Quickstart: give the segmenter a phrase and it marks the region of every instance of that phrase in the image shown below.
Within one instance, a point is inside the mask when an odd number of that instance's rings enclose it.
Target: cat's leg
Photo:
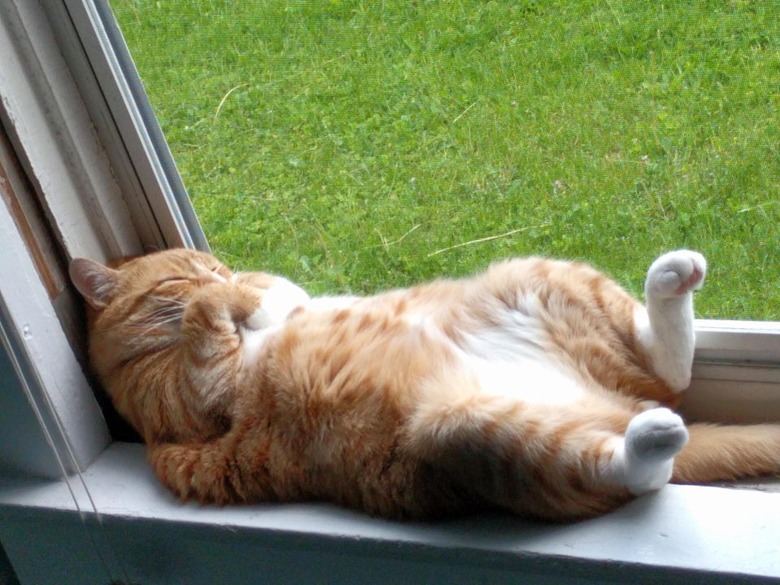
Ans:
[[[680,392],[689,386],[695,341],[694,331],[693,292],[702,286],[706,273],[706,262],[702,254],[687,250],[679,250],[662,255],[649,268],[645,285],[646,307],[638,307],[635,316],[636,329],[638,342],[650,359],[653,371],[676,392]]]
[[[198,393],[199,402],[196,407],[204,411],[213,411],[224,416],[228,408],[236,378],[243,361],[241,329],[246,326],[261,327],[262,316],[259,312],[261,293],[252,287],[225,283],[215,283],[198,289],[187,305],[183,314],[181,330],[183,345],[183,372]]]
[[[262,321],[256,314],[261,302],[261,292],[252,287],[225,283],[216,283],[199,288],[186,306],[182,319],[182,332],[186,342],[190,343],[193,347],[211,354],[214,336],[221,338],[236,338],[239,326],[253,320]]]
[[[182,501],[194,500],[204,504],[211,503],[223,504],[239,501],[241,492],[231,475],[232,466],[229,458],[223,449],[215,448],[215,443],[182,445],[170,443],[149,446],[148,451],[149,460],[158,479]]]
[[[426,468],[437,470],[455,486],[455,493],[474,494],[474,499],[510,509],[519,514],[562,520],[586,517],[607,512],[641,493],[662,488],[672,475],[674,457],[685,444],[688,434],[681,419],[666,408],[655,408],[638,414],[596,399],[569,405],[538,405],[494,396],[464,395],[462,399],[454,396],[444,404],[426,404],[409,420],[406,443],[426,462]]]
[[[200,444],[176,444],[168,443],[148,446],[149,460],[158,479],[180,499],[184,501],[194,500],[204,504],[223,504],[250,502],[271,501],[277,499],[271,487],[263,457],[263,450],[259,448],[252,452],[251,461],[242,461],[234,432],[213,441]]]
[[[634,416],[627,428],[624,437],[616,439],[613,446],[613,452],[603,469],[604,478],[607,482],[624,485],[632,494],[637,495],[662,488],[672,477],[675,457],[685,445],[688,440],[688,433],[681,418],[667,408],[654,408]]]

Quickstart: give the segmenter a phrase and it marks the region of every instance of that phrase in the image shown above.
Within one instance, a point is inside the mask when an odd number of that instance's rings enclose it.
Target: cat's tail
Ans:
[[[780,424],[736,425],[718,425],[702,423],[688,424],[689,442],[675,458],[672,483],[685,484],[694,484],[732,480],[743,477],[780,474]]]

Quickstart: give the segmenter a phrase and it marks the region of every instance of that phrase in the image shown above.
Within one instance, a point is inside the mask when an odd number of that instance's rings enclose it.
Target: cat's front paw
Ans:
[[[688,250],[677,250],[663,255],[653,262],[648,271],[645,288],[648,296],[652,295],[663,298],[669,298],[683,295],[691,291],[700,289],[706,276],[706,260],[703,255],[697,252]]]

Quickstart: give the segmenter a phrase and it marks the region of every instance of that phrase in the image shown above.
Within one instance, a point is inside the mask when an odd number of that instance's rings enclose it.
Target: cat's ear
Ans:
[[[118,281],[118,272],[95,261],[83,258],[77,258],[71,261],[69,268],[69,273],[71,280],[78,291],[91,306],[96,309],[104,308],[114,297]]]

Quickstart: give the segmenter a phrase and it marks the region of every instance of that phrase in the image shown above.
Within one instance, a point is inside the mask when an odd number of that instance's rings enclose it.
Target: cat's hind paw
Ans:
[[[646,461],[658,461],[667,459],[677,454],[687,442],[688,434],[682,418],[670,410],[662,407],[648,410],[637,415],[630,422],[626,432],[626,448],[629,456]]]
[[[630,491],[636,494],[659,489],[669,481],[672,473],[674,457],[688,442],[688,432],[681,418],[667,408],[655,408],[636,415],[628,425],[625,436],[625,472],[626,484]]]
[[[677,250],[663,255],[656,259],[648,270],[645,288],[647,296],[654,295],[663,298],[676,297],[701,288],[705,278],[707,265],[704,256],[698,252],[687,250]]]

